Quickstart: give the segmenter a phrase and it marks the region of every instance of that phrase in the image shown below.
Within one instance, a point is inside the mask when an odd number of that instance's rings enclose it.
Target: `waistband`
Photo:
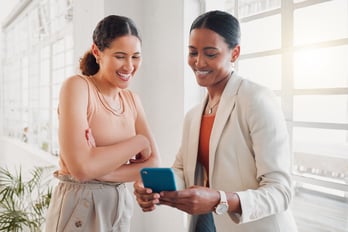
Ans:
[[[56,170],[53,174],[55,178],[56,178],[61,181],[66,182],[77,184],[82,184],[80,185],[88,184],[105,185],[117,187],[117,186],[124,185],[124,183],[122,182],[110,182],[94,180],[86,181],[83,182],[79,181],[72,176],[71,175],[67,175],[59,174],[58,170],[57,172]]]

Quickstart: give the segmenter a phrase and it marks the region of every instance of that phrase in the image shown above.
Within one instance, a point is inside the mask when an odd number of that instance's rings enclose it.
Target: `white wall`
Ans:
[[[103,1],[89,0],[77,0],[73,2],[73,20],[74,54],[74,62],[77,72],[79,69],[79,61],[86,51],[91,48],[92,42],[92,37],[93,31],[97,24],[100,19],[104,17],[104,8]]]
[[[143,44],[143,64],[141,70],[132,84],[132,88],[140,95],[152,130],[159,146],[162,159],[162,165],[166,166],[170,166],[174,160],[176,151],[179,145],[181,132],[180,130],[183,117],[183,104],[184,100],[183,91],[183,64],[182,60],[183,56],[183,33],[181,25],[183,21],[182,12],[182,1],[147,0],[142,6],[142,15],[141,24],[137,23],[142,36]],[[184,231],[183,224],[184,217],[182,213],[169,207],[161,206],[154,212],[144,214],[137,206],[133,219],[132,231],[174,231]]]
[[[112,14],[124,15],[133,19],[139,28],[142,39],[142,49],[143,63],[141,68],[132,83],[130,88],[140,96],[147,115],[148,120],[160,150],[163,166],[170,166],[173,162],[181,140],[181,131],[184,113],[201,98],[201,92],[197,87],[193,74],[186,63],[188,30],[192,21],[200,12],[200,0],[148,0],[144,1],[138,0],[105,0],[101,1],[91,0],[74,0],[74,27],[75,61],[78,68],[78,60],[90,46],[92,41],[92,32],[98,21],[107,15]],[[169,232],[185,231],[184,227],[186,216],[177,210],[164,206],[159,207],[155,212],[143,213],[135,202],[135,210],[132,225],[132,232],[160,232],[164,231]],[[131,192],[133,185],[129,185]]]

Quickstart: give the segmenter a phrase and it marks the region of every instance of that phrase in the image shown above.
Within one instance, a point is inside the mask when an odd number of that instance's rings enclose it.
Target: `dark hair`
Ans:
[[[106,48],[109,48],[113,40],[120,37],[127,35],[131,35],[136,36],[141,41],[138,31],[134,22],[129,18],[122,16],[115,15],[111,15],[106,17],[99,22],[94,30],[93,35],[93,43],[97,46],[100,51],[102,51]],[[93,75],[98,72],[99,68],[99,64],[97,63],[95,58],[90,49],[83,56],[80,61],[80,69],[83,75]]]
[[[226,43],[228,44],[229,48],[233,48],[240,43],[240,39],[241,35],[239,21],[233,16],[227,12],[215,10],[216,11],[210,11],[203,14],[197,17],[191,25],[190,32],[195,29],[206,28],[215,32],[224,38]]]

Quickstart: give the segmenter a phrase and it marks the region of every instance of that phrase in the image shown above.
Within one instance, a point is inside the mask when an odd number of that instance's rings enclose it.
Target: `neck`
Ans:
[[[104,95],[104,96],[114,100],[119,97],[118,96],[120,91],[119,90],[117,87],[114,87],[114,88],[109,84],[107,82],[102,76],[98,75],[94,75],[92,76],[91,77],[93,82],[100,93]]]
[[[211,102],[215,102],[215,100],[220,99],[221,96],[224,89],[227,84],[227,83],[231,77],[233,72],[231,70],[231,73],[230,73],[223,78],[218,82],[211,86],[207,87],[207,89],[209,97],[209,101]]]

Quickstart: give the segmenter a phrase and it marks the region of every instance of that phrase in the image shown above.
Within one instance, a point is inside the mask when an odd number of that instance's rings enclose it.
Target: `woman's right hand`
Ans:
[[[160,195],[157,193],[153,193],[151,189],[147,188],[146,189],[141,181],[136,181],[134,184],[134,193],[136,197],[137,202],[144,212],[148,212],[152,211],[156,208],[156,204],[159,204],[159,199]]]

